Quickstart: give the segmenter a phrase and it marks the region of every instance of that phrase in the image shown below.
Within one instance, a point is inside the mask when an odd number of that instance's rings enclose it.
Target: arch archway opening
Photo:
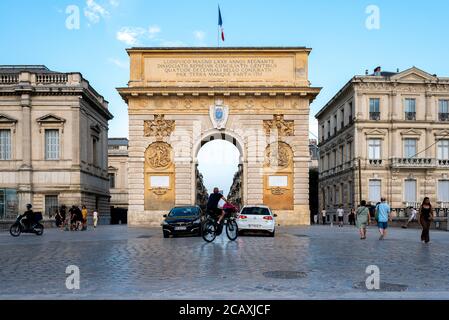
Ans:
[[[219,188],[220,192],[232,203],[240,208],[243,203],[243,153],[241,147],[236,139],[224,133],[215,133],[202,139],[196,154],[195,169],[196,185],[195,204],[200,206],[203,210],[206,207],[209,194],[212,193],[215,187]]]

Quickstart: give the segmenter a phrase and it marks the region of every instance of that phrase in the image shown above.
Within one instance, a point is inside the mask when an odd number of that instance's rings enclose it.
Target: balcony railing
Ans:
[[[405,112],[405,120],[412,121],[416,120],[416,112]]]
[[[436,166],[436,162],[435,159],[429,158],[393,158],[392,161],[392,166],[395,167],[423,167],[427,168]]]
[[[369,115],[369,119],[372,120],[380,120],[380,112],[370,112]]]
[[[379,167],[383,166],[384,163],[382,159],[368,159],[368,163],[370,166]]]
[[[54,74],[38,74],[36,77],[36,82],[39,84],[50,84],[54,83],[55,84],[62,83],[66,83],[68,80],[68,76],[67,74],[59,73],[61,74],[56,73]]]
[[[449,121],[449,113],[439,113],[439,121]]]
[[[440,159],[437,161],[437,165],[440,167],[448,167],[449,169],[449,159]]]
[[[15,84],[19,82],[19,78],[17,74],[0,74],[0,84]]]

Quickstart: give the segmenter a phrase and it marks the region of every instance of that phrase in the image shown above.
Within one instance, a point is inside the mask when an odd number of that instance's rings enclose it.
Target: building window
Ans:
[[[439,100],[439,121],[449,121],[449,100]]]
[[[447,139],[443,140],[440,140],[438,143],[438,159],[441,160],[449,160],[449,140]]]
[[[331,123],[329,119],[327,122],[327,135],[329,139],[331,135]]]
[[[405,120],[412,120],[410,121],[416,120],[416,99],[412,98],[409,98],[405,99]]]
[[[438,201],[441,202],[449,202],[449,180],[439,180],[438,183]]]
[[[417,140],[415,139],[404,139],[404,157],[407,158],[411,158],[416,156],[417,152]]]
[[[334,186],[335,193],[334,204],[335,205],[339,205],[340,203],[339,198],[340,200],[340,191],[338,186]]]
[[[108,174],[109,178],[109,185],[110,189],[115,189],[115,173],[110,173]]]
[[[344,146],[342,146],[339,148],[340,158],[340,165],[344,164],[345,161],[344,156],[345,158],[344,153]]]
[[[370,120],[380,120],[380,99],[378,98],[370,98],[370,113],[369,111]]]
[[[352,142],[349,142],[347,145],[346,152],[347,150],[347,157],[346,161],[348,161],[352,160]]]
[[[336,135],[337,131],[337,114],[335,114],[334,117],[334,135]]]
[[[58,209],[58,196],[56,195],[46,195],[45,198],[45,213],[47,217],[51,217],[50,218],[55,216]]]
[[[369,160],[380,160],[381,158],[381,139],[369,139],[368,142],[368,154]]]
[[[417,202],[417,181],[413,179],[409,179],[404,181],[404,201],[407,203],[413,203]]]
[[[350,120],[347,122],[352,123],[353,119],[353,104],[351,101],[349,104],[349,118],[348,120]]]
[[[341,125],[340,123],[341,128],[344,128],[344,120],[345,118],[344,117],[345,113],[344,106],[341,110],[341,115],[340,120],[341,118]]]
[[[92,141],[92,149],[93,161],[93,165],[98,166],[98,140],[97,138],[93,138]]]
[[[1,131],[0,129],[0,160],[11,160],[11,130],[7,129],[6,130],[2,129]]]
[[[59,160],[59,130],[55,129],[47,129],[49,130],[45,130],[45,159],[48,160]]]
[[[381,180],[377,179],[371,179],[373,180],[369,180],[369,201],[373,203],[377,203],[380,202],[381,198]]]
[[[325,139],[325,127],[323,124],[321,127],[321,141],[324,141]]]

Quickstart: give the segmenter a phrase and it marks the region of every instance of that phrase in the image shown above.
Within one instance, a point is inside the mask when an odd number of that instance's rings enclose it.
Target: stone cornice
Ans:
[[[129,97],[133,97],[146,96],[150,97],[155,96],[207,96],[263,96],[290,96],[294,95],[302,97],[309,97],[313,101],[322,88],[314,87],[275,87],[270,86],[271,87],[189,87],[143,87],[121,88],[117,89],[124,100],[127,101]]]

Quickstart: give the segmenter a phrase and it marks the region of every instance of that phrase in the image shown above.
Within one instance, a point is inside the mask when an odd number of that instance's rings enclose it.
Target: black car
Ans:
[[[203,214],[201,209],[197,206],[183,206],[181,207],[176,207],[171,209],[168,215],[164,215],[165,219],[162,224],[162,227],[164,238],[167,238],[171,235],[196,235],[201,236],[201,221]]]

